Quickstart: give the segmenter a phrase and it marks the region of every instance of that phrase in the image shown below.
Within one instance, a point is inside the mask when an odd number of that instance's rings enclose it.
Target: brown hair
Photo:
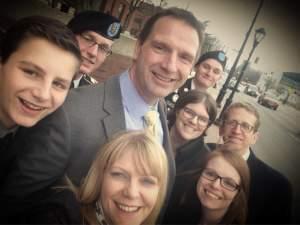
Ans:
[[[233,200],[226,213],[222,219],[220,223],[223,224],[245,224],[248,210],[247,204],[249,192],[250,178],[250,174],[248,166],[245,160],[238,154],[232,151],[228,150],[223,150],[219,148],[208,154],[207,154],[200,167],[201,168],[199,174],[201,175],[202,172],[206,167],[209,161],[215,158],[220,157],[226,160],[238,173],[240,177],[240,182],[239,189],[237,194]]]
[[[229,115],[231,110],[235,109],[239,109],[239,108],[243,109],[252,114],[256,117],[256,121],[254,125],[254,131],[256,132],[258,129],[260,125],[260,117],[258,112],[255,107],[251,104],[247,102],[234,102],[236,103],[232,103],[225,111],[222,117],[222,126],[224,126],[224,121],[228,119]]]
[[[215,100],[208,93],[196,90],[190,90],[192,91],[185,92],[181,95],[180,96],[176,102],[173,110],[168,114],[169,128],[170,128],[175,124],[176,118],[176,113],[177,113],[187,105],[190,104],[202,103],[205,107],[209,116],[209,122],[208,127],[215,121],[217,114],[217,108]]]
[[[22,43],[31,38],[41,38],[46,40],[60,48],[70,53],[75,56],[78,61],[78,68],[80,65],[81,59],[81,55],[77,41],[72,31],[65,25],[61,22],[54,19],[41,16],[30,16],[22,19],[13,24],[6,32],[2,40],[1,45],[1,63],[5,63],[14,52],[18,50]]]

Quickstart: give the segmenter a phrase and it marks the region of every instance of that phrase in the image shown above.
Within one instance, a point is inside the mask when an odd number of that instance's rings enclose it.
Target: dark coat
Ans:
[[[169,204],[163,220],[163,224],[197,224],[199,221],[200,203],[197,197],[196,190],[196,185],[199,175],[199,171],[201,163],[204,157],[210,150],[208,146],[204,142],[203,137],[201,137],[189,142],[178,149],[177,148],[175,161],[176,163],[176,177]],[[195,192],[192,196],[196,197],[191,199],[189,198],[191,192]],[[186,201],[188,197],[188,204]]]
[[[169,113],[174,107],[177,100],[182,93],[187,92],[190,90],[191,90],[192,78],[190,78],[175,92],[173,92],[166,97],[165,98],[166,103],[167,105],[167,109]]]
[[[75,196],[74,193],[66,189],[64,190],[58,189],[50,191],[45,199],[39,202],[39,204],[30,208],[24,213],[19,214],[15,219],[13,223],[20,224],[45,224],[54,225],[58,224],[69,225],[83,225],[83,218],[81,214],[80,205]]]
[[[0,178],[1,182],[0,186],[1,188],[2,182],[6,177],[8,172],[11,168],[11,165],[14,160],[17,153],[16,151],[11,148],[11,147],[13,140],[13,133],[8,133],[10,134],[6,134],[4,137],[0,138],[0,150],[1,154],[0,161]]]
[[[291,223],[292,201],[292,192],[291,185],[287,179],[281,174],[256,157],[252,150],[247,161],[250,171],[250,192],[248,204],[248,213],[247,224],[286,224]]]

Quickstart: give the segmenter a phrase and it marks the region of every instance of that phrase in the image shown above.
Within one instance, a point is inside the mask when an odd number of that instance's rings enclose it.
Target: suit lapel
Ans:
[[[108,113],[107,117],[104,118],[103,121],[104,126],[107,137],[110,137],[117,132],[121,130],[125,130],[126,129],[125,122],[125,117],[123,108],[122,99],[119,81],[119,76],[115,76],[105,82],[104,87],[105,88],[104,95],[104,101],[103,106],[104,110]]]

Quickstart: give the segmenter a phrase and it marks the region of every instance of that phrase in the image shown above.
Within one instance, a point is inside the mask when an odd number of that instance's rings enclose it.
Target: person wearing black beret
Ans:
[[[196,73],[194,77],[188,79],[179,89],[174,92],[170,94],[165,98],[167,105],[168,112],[174,108],[175,103],[181,94],[190,90],[194,90],[194,89],[202,91],[207,91],[208,88],[215,86],[217,81],[221,78],[226,65],[227,57],[223,51],[210,51],[203,54],[196,63],[194,68]]]
[[[71,85],[71,88],[75,88],[80,86],[94,84],[98,82],[91,76],[102,64],[105,60],[112,52],[111,48],[114,40],[119,38],[121,31],[121,26],[120,21],[116,18],[110,15],[97,11],[83,11],[77,15],[69,21],[68,26],[73,32],[75,34],[79,44],[82,57],[82,62],[80,67],[80,71],[75,77]]]

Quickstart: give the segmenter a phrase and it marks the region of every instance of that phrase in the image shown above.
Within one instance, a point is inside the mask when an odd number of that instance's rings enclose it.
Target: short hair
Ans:
[[[170,7],[172,8],[165,9],[155,14],[151,17],[148,19],[140,33],[138,39],[141,45],[146,41],[152,31],[153,28],[156,22],[160,19],[164,17],[171,17],[184,22],[192,27],[197,33],[199,41],[199,47],[197,51],[196,62],[195,60],[196,63],[200,55],[201,49],[201,47],[204,41],[204,27],[202,23],[190,12],[186,10],[180,8],[174,7]]]
[[[77,41],[72,31],[65,25],[61,22],[54,19],[41,16],[32,16],[21,19],[12,25],[6,32],[2,40],[1,45],[1,63],[5,63],[14,52],[20,47],[22,43],[31,38],[40,38],[44,39],[57,46],[61,49],[68,51],[78,59],[78,61],[81,61],[81,55]]]
[[[78,190],[77,195],[79,201],[82,205],[82,211],[84,215],[90,224],[95,224],[95,210],[94,206],[100,195],[100,190],[99,189],[102,185],[105,170],[111,166],[123,153],[129,150],[133,151],[136,158],[135,163],[136,167],[141,170],[141,172],[146,173],[145,166],[149,167],[152,175],[158,178],[160,187],[156,203],[152,211],[143,223],[145,225],[150,224],[154,224],[159,214],[165,199],[167,190],[168,180],[168,161],[164,150],[162,147],[151,135],[144,131],[127,131],[118,134],[111,139],[108,143],[104,145],[98,153],[83,183]]]
[[[221,149],[222,148],[217,148],[212,152],[208,153],[205,157],[200,167],[201,168],[199,173],[200,177],[202,172],[206,167],[207,165],[212,159],[220,157],[227,161],[238,173],[240,177],[240,183],[237,195],[234,198],[228,209],[222,219],[220,224],[245,224],[247,216],[248,206],[247,200],[248,202],[250,179],[250,174],[248,166],[245,160],[237,153],[233,151]]]
[[[176,120],[176,113],[183,109],[186,105],[191,104],[195,104],[200,103],[204,104],[205,107],[209,116],[209,120],[208,127],[215,121],[217,114],[217,109],[216,102],[212,97],[211,95],[205,92],[197,90],[190,90],[190,91],[182,93],[176,102],[173,110],[169,113],[168,117],[169,123],[169,128],[170,128],[175,124]]]
[[[221,126],[224,126],[224,123],[228,118],[231,110],[235,109],[239,109],[240,108],[245,110],[250,113],[256,117],[256,121],[254,125],[254,130],[255,132],[258,131],[260,124],[260,118],[259,114],[257,110],[251,103],[247,102],[237,102],[233,103],[225,110],[223,115],[222,118],[222,122]]]

